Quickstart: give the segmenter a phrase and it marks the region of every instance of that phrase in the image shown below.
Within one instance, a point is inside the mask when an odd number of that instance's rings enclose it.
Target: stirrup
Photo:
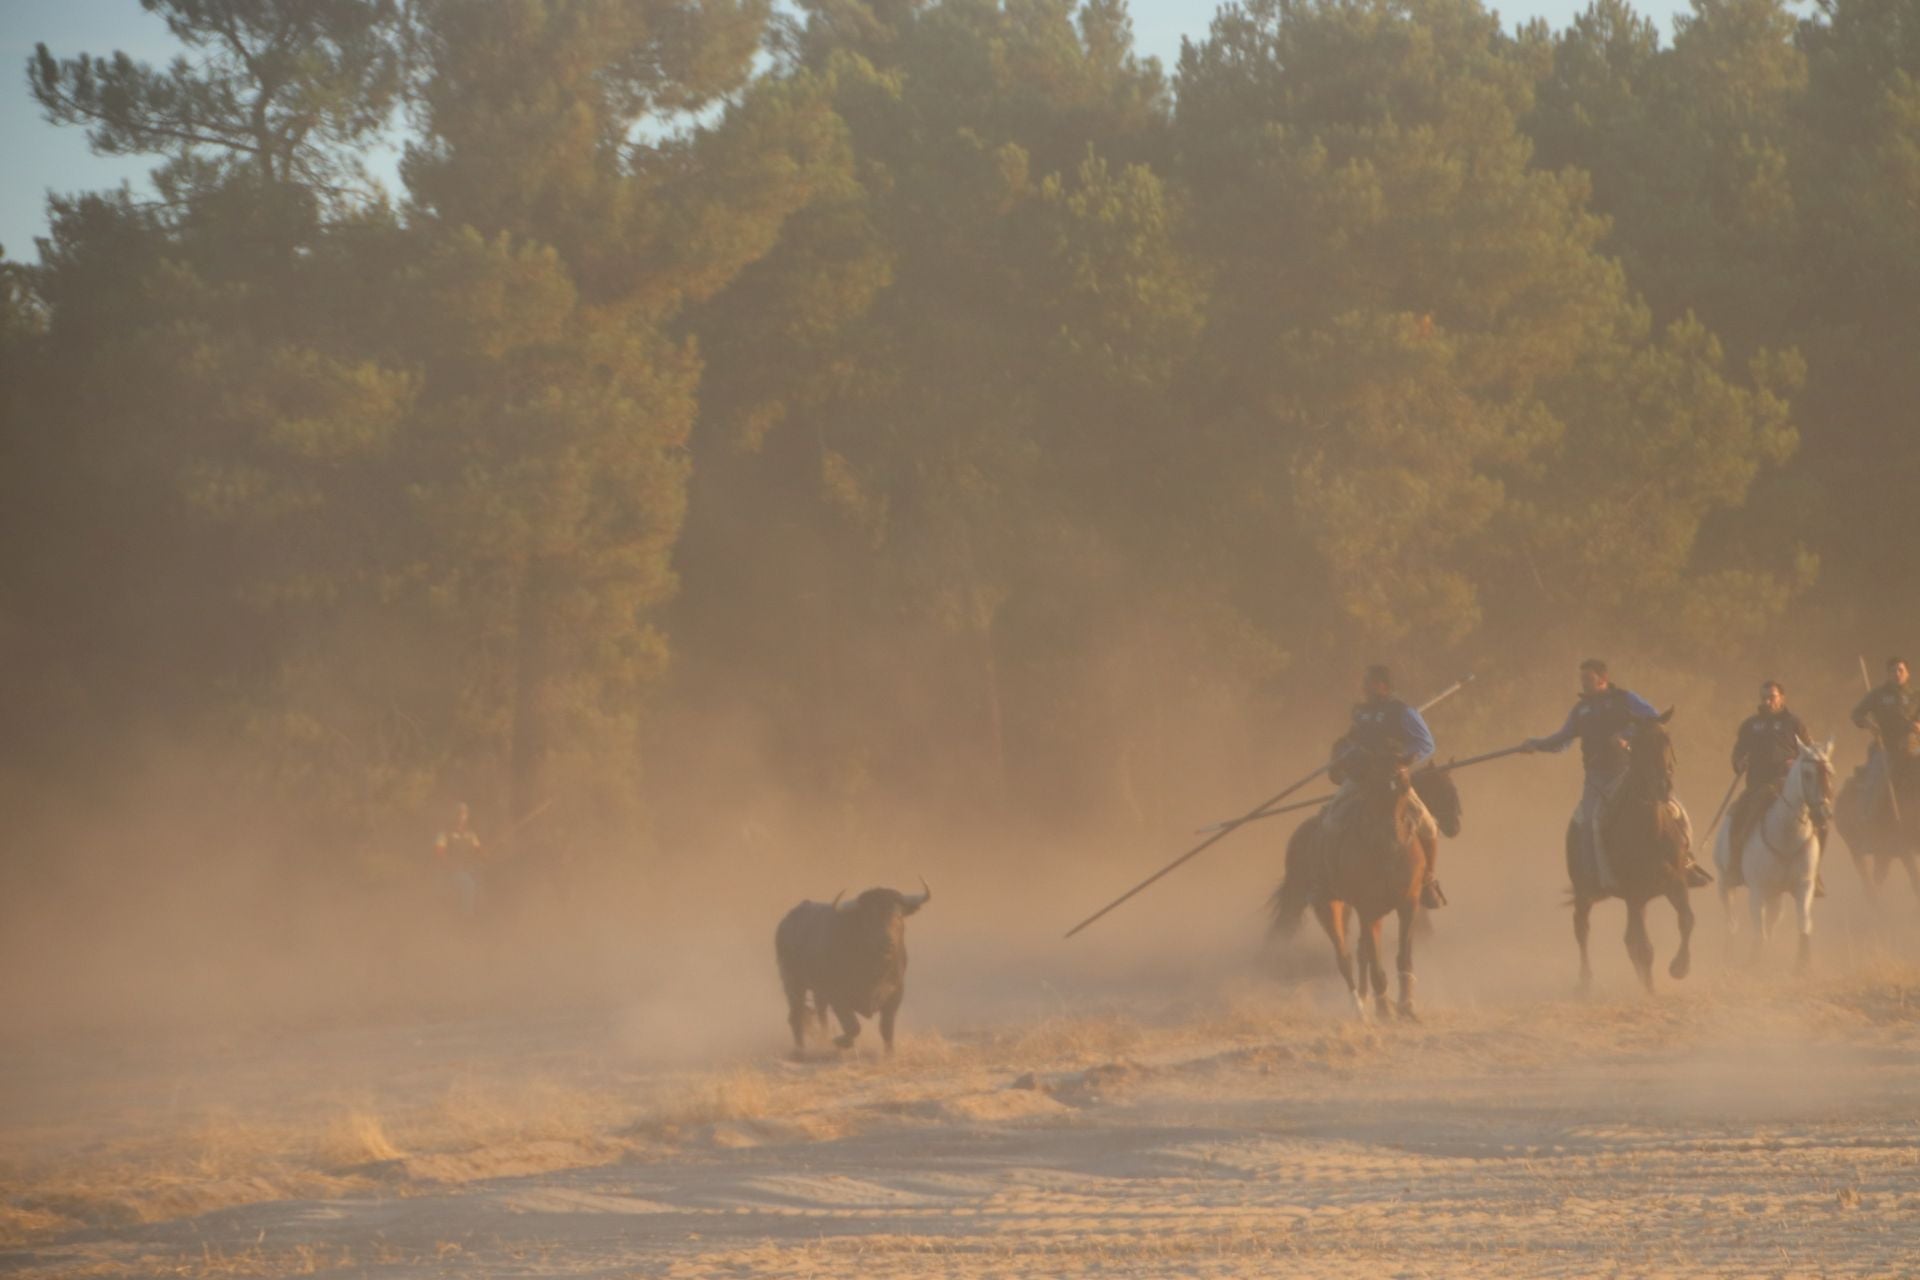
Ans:
[[[1420,897],[1420,904],[1423,908],[1432,909],[1437,909],[1447,905],[1447,899],[1436,880],[1430,878],[1423,886]]]
[[[1686,885],[1689,889],[1705,887],[1714,883],[1714,876],[1699,863],[1690,860],[1684,871]]]

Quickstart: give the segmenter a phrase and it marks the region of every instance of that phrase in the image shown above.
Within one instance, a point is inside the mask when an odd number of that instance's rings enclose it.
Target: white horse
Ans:
[[[1819,828],[1829,820],[1833,806],[1831,738],[1823,748],[1802,743],[1782,787],[1758,822],[1750,828],[1741,851],[1732,850],[1730,826],[1723,826],[1716,841],[1715,860],[1719,873],[1720,895],[1731,932],[1737,928],[1731,906],[1728,873],[1738,855],[1753,926],[1753,955],[1756,961],[1778,922],[1785,897],[1791,897],[1796,912],[1799,935],[1797,966],[1802,972],[1809,966],[1813,903],[1822,844]]]

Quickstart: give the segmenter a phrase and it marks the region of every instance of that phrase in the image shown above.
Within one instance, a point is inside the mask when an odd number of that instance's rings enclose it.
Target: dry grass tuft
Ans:
[[[321,1169],[350,1169],[358,1166],[390,1162],[403,1158],[403,1153],[391,1140],[381,1119],[365,1110],[355,1109],[330,1120],[314,1153],[314,1161]]]

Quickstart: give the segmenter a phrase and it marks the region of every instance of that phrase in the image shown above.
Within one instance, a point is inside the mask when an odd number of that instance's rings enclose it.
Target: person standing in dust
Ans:
[[[434,846],[436,864],[447,877],[461,914],[470,918],[477,914],[481,886],[480,873],[484,858],[482,843],[471,824],[469,807],[464,801],[456,805],[452,824],[438,834]]]

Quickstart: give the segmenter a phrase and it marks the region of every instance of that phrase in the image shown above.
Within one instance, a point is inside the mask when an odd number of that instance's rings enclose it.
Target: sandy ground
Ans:
[[[1418,1024],[1357,1025],[1324,977],[1293,985],[1213,974],[1210,995],[1013,1018],[969,1032],[908,1034],[896,1058],[743,1054],[723,1070],[664,1065],[635,1051],[631,1023],[609,1010],[144,1045],[117,1058],[103,1043],[15,1048],[6,1056],[4,1200],[14,1247],[0,1253],[0,1273],[27,1276],[1339,1275],[1901,1275],[1920,1269],[1920,969],[1884,954],[1807,984],[1728,970],[1649,1002],[1616,983],[1596,1000],[1530,999],[1432,1008]]]

